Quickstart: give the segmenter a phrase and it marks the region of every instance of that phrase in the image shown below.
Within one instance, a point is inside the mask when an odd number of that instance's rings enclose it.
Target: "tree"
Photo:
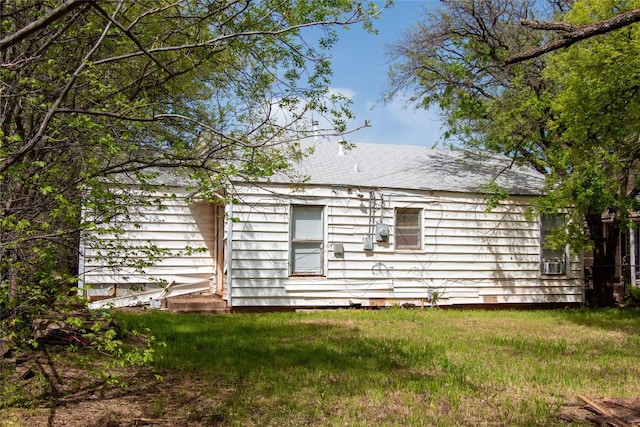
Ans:
[[[554,117],[547,126],[560,130],[554,169],[564,173],[551,181],[559,187],[557,193],[564,201],[572,203],[576,211],[582,213],[587,225],[587,233],[594,253],[594,281],[601,284],[595,290],[598,301],[610,302],[620,231],[632,227],[628,214],[638,210],[637,195],[640,187],[633,176],[638,171],[640,156],[639,137],[640,103],[637,96],[640,80],[637,74],[640,50],[640,32],[637,25],[629,25],[603,36],[590,38],[557,53],[548,59],[543,78],[554,84],[554,97],[549,101]],[[573,25],[583,27],[593,21],[604,22],[616,11],[609,8],[607,2],[576,2],[571,12],[567,13],[563,20]],[[603,211],[609,213],[609,222],[603,225],[602,218]]]
[[[400,90],[414,90],[416,100],[427,106],[435,104],[441,108],[449,128],[447,136],[454,135],[468,148],[497,151],[512,157],[515,162],[530,165],[546,175],[546,191],[538,206],[542,214],[567,210],[570,214],[570,224],[556,244],[570,243],[575,252],[592,247],[594,258],[594,303],[610,306],[613,302],[614,259],[620,228],[628,225],[628,211],[635,208],[634,197],[638,193],[629,171],[637,167],[638,153],[637,103],[635,97],[637,86],[637,31],[633,25],[575,44],[562,53],[557,52],[505,66],[505,60],[515,53],[532,51],[552,41],[550,34],[521,26],[519,22],[532,20],[562,22],[572,28],[581,28],[625,11],[612,8],[608,1],[586,2],[558,2],[503,0],[496,2],[457,1],[444,2],[443,8],[432,13],[403,40],[395,45],[392,53],[399,60],[391,84],[391,95]],[[609,225],[602,224],[602,214],[607,211],[617,213]]]
[[[541,22],[521,19],[521,24],[537,30],[553,31],[560,36],[559,38],[525,52],[520,52],[508,57],[505,62],[508,65],[534,58],[546,53],[569,46],[580,41],[599,35],[608,33],[640,21],[640,9],[633,9],[598,21],[580,26],[576,26],[566,22]]]
[[[219,194],[230,175],[254,178],[287,168],[288,159],[303,155],[293,142],[309,136],[308,111],[332,124],[319,130],[326,134],[345,132],[345,119],[351,117],[347,99],[329,93],[330,65],[325,53],[336,42],[336,28],[360,22],[369,30],[376,11],[353,0],[227,0],[127,1],[104,2],[81,0],[58,2],[32,0],[24,1],[0,1],[0,315],[0,332],[15,332],[32,314],[46,310],[56,300],[69,298],[75,284],[78,233],[100,230],[117,234],[117,228],[104,228],[110,219],[127,214],[132,203],[128,183],[135,181],[143,192],[149,189],[159,168],[193,177],[195,189],[206,195]],[[154,256],[154,248],[132,247],[138,260]]]

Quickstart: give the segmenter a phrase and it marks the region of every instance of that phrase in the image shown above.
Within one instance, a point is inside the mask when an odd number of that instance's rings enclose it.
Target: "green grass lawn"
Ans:
[[[640,397],[640,312],[632,310],[495,311],[421,310],[388,309],[384,310],[336,310],[293,313],[241,314],[214,316],[153,312],[145,314],[118,313],[117,320],[131,328],[149,327],[156,338],[168,345],[159,351],[158,369],[162,372],[178,372],[185,377],[198,378],[201,394],[216,398],[216,407],[210,409],[209,419],[227,425],[346,425],[350,426],[393,425],[566,425],[554,415],[562,404],[575,402],[577,394],[595,397]]]

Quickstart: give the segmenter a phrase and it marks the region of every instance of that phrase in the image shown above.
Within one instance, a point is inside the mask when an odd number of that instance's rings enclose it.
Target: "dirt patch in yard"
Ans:
[[[228,425],[232,422],[227,418],[228,402],[237,391],[223,381],[199,378],[196,374],[174,371],[163,373],[161,379],[147,369],[139,368],[118,369],[110,371],[109,375],[100,374],[88,364],[78,367],[77,362],[71,363],[67,354],[60,348],[46,349],[28,355],[0,359],[0,427],[30,427],[35,426],[60,427],[64,426],[109,427],[150,426],[209,426]],[[623,427],[640,426],[640,399],[592,398],[578,395],[577,400],[563,406],[557,416],[557,421],[564,420],[570,425],[618,426]],[[446,402],[438,402],[438,409],[442,414],[447,412]],[[403,406],[401,396],[390,396],[399,399],[397,407]]]
[[[0,381],[5,382],[2,392],[3,399],[14,399],[13,405],[7,401],[0,403],[0,426],[24,427],[39,426],[59,427],[66,426],[109,427],[142,426],[173,426],[186,425],[198,427],[225,424],[225,414],[219,411],[220,403],[233,390],[215,389],[215,386],[196,377],[177,372],[165,374],[161,380],[146,369],[125,369],[114,371],[108,376],[97,375],[90,369],[79,369],[62,360],[55,360],[40,353],[29,357],[0,361]]]

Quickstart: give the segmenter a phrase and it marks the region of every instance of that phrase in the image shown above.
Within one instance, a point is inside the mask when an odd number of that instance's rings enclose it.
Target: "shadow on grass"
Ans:
[[[207,316],[188,314],[149,313],[143,316],[121,316],[121,321],[130,328],[148,327],[159,341],[164,341],[168,346],[161,351],[162,360],[158,363],[161,369],[186,371],[223,379],[227,382],[247,380],[253,383],[259,382],[262,389],[288,388],[289,392],[329,387],[332,393],[339,395],[359,394],[370,385],[372,389],[409,389],[417,394],[449,387],[475,393],[479,388],[470,382],[465,367],[448,359],[441,345],[402,339],[376,338],[347,323],[330,322],[292,314],[285,314],[265,316],[247,314],[230,316]]]
[[[403,408],[411,408],[426,417],[444,402],[453,415],[450,420],[458,420],[468,402],[477,402],[476,410],[486,410],[485,402],[494,402],[502,407],[501,414],[484,414],[506,425],[544,425],[559,399],[543,390],[566,390],[593,386],[599,390],[635,377],[633,366],[620,370],[636,355],[640,340],[632,339],[640,329],[640,310],[561,310],[553,312],[515,314],[507,311],[501,318],[493,312],[469,319],[465,312],[386,312],[364,313],[355,320],[345,315],[335,319],[318,315],[308,316],[298,313],[245,314],[228,316],[180,315],[159,312],[116,316],[129,329],[149,328],[157,339],[168,344],[160,353],[160,370],[195,376],[215,385],[207,392],[220,404],[202,415],[233,424],[277,424],[286,419],[290,425],[339,424],[345,413],[360,416],[359,408],[377,406],[394,419],[404,416]],[[567,324],[582,325],[587,336],[596,329],[629,333],[629,340],[619,340],[619,334],[597,341],[553,334],[556,324],[575,334],[576,328],[566,328]],[[542,390],[541,397],[520,401],[520,394],[508,394],[514,390]],[[532,415],[528,406],[537,402],[545,408]],[[538,320],[549,333],[540,335],[534,325]]]
[[[159,341],[164,341],[168,347],[162,351],[162,368],[219,372],[221,368],[241,375],[257,371],[291,369],[300,367],[307,369],[342,369],[387,371],[401,369],[414,357],[394,342],[363,337],[357,328],[335,323],[302,320],[289,316],[282,317],[281,321],[265,320],[259,315],[213,316],[186,314],[151,313],[141,317],[124,317],[123,321],[133,328],[148,327]],[[422,356],[435,356],[435,350],[424,349]]]
[[[609,309],[591,309],[569,310],[559,310],[555,313],[562,319],[573,323],[579,325],[591,328],[597,328],[609,331],[616,331],[636,335],[640,332],[640,308],[627,308],[623,309],[611,308]]]

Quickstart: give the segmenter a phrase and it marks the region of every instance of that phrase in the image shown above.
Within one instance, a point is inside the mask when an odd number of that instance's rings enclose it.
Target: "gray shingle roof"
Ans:
[[[511,194],[528,195],[536,195],[541,193],[544,179],[543,175],[531,169],[511,165],[511,160],[506,157],[479,153],[475,154],[460,150],[438,149],[420,146],[410,146],[358,143],[350,150],[343,150],[337,142],[320,141],[310,144],[315,146],[315,152],[296,167],[296,172],[309,177],[308,184],[326,185],[357,186],[380,188],[465,192],[479,193],[493,179],[497,177],[496,182]],[[274,177],[274,182],[285,182],[285,177]]]

